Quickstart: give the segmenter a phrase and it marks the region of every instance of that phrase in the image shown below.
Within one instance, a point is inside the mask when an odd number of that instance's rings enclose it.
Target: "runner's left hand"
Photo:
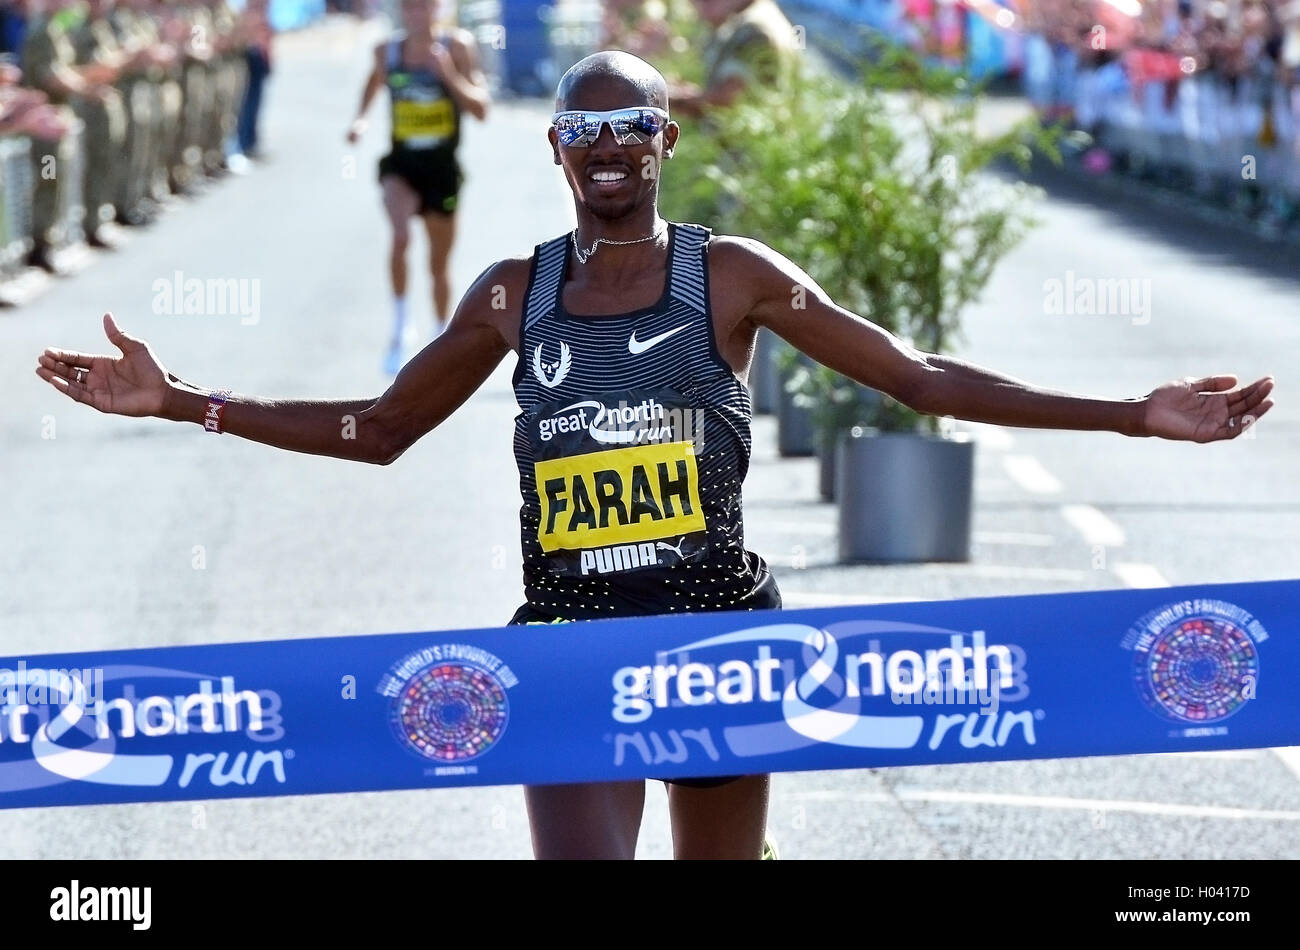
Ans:
[[[434,45],[431,50],[431,55],[434,75],[440,80],[444,80],[450,75],[455,74],[457,70],[450,54],[445,47],[439,43]]]
[[[1145,400],[1142,434],[1169,439],[1194,441],[1202,443],[1235,438],[1259,420],[1274,404],[1268,397],[1274,386],[1273,377],[1264,377],[1246,386],[1237,387],[1237,376],[1219,375],[1199,379],[1187,378],[1167,383],[1153,390]]]

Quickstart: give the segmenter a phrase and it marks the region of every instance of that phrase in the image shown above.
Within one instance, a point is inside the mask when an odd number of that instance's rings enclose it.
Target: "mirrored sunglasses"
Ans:
[[[570,147],[586,147],[597,141],[603,124],[608,123],[617,144],[621,146],[644,144],[661,131],[668,123],[668,112],[652,107],[630,107],[606,111],[567,111],[555,113],[552,122],[561,144]]]

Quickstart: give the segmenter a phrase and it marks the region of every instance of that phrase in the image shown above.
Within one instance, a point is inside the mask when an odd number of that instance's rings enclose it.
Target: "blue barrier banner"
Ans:
[[[1300,580],[759,612],[709,613],[491,629],[234,643],[0,659],[0,807],[17,807],[737,774],[1300,745]]]

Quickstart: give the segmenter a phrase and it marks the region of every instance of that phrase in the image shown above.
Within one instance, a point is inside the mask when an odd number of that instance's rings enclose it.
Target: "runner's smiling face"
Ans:
[[[578,203],[595,217],[610,221],[619,220],[656,201],[660,169],[664,159],[670,157],[679,132],[678,126],[671,121],[661,132],[639,145],[618,145],[608,124],[603,125],[595,142],[586,147],[568,147],[559,143],[555,129],[551,128],[548,134],[555,163],[561,166]],[[557,104],[557,111],[579,110],[606,111],[622,108],[647,106],[667,109],[667,103],[647,93],[635,83],[610,75],[592,75],[579,80],[572,87],[565,102]]]

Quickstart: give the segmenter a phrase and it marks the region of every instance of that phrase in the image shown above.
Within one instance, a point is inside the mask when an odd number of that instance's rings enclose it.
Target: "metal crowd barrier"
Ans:
[[[1050,56],[1040,37],[1024,37],[1021,54],[1005,48],[1002,69],[1023,59],[1022,80],[1031,99],[1051,99],[1074,106],[1081,126],[1096,132],[1099,143],[1110,153],[1125,156],[1133,168],[1180,173],[1199,185],[1240,191],[1244,184],[1292,203],[1300,200],[1300,91],[1277,86],[1272,95],[1275,144],[1260,141],[1259,124],[1264,78],[1244,76],[1233,90],[1217,75],[1202,73],[1181,80],[1170,104],[1164,103],[1165,83],[1156,80],[1137,88],[1120,60],[1098,70],[1078,63],[1075,55]],[[898,6],[885,0],[784,0],[782,7],[834,59],[850,63],[868,54],[873,38],[906,44],[913,39]],[[966,57],[966,66],[981,76],[989,73],[972,54]],[[997,73],[997,61],[984,64]]]
[[[1279,85],[1268,101],[1273,142],[1264,141],[1265,106],[1258,85],[1232,97],[1227,84],[1216,77],[1182,80],[1174,96],[1166,102],[1164,83],[1148,83],[1137,93],[1131,86],[1117,87],[1099,100],[1089,103],[1099,120],[1097,135],[1100,144],[1110,152],[1126,154],[1134,164],[1178,171],[1195,181],[1235,187],[1250,183],[1260,190],[1300,200],[1300,113],[1300,102],[1293,102],[1287,89]]]
[[[54,227],[51,236],[51,246],[56,249],[77,243],[84,238],[83,223],[85,215],[83,182],[85,158],[83,143],[83,123],[76,119],[68,133],[60,142],[57,155],[57,173],[61,184]]]
[[[11,279],[21,272],[33,243],[32,230],[32,185],[31,142],[26,136],[7,136],[0,139],[0,280]]]

